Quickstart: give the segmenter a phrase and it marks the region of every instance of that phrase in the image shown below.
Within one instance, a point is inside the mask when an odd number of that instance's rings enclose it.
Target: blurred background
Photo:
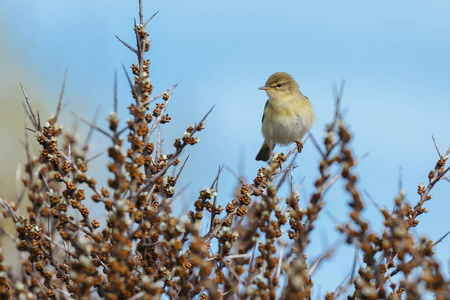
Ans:
[[[322,140],[325,124],[331,121],[335,103],[333,89],[345,80],[343,107],[354,138],[352,145],[357,157],[370,153],[357,167],[360,177],[359,188],[367,191],[379,205],[392,209],[395,196],[399,191],[399,179],[410,203],[414,204],[418,201],[417,185],[428,180],[427,176],[438,158],[431,136],[433,134],[442,153],[450,147],[450,132],[448,126],[450,79],[450,3],[446,1],[411,2],[407,1],[380,1],[369,3],[354,0],[337,3],[328,1],[231,1],[222,2],[192,1],[143,1],[146,18],[159,11],[148,27],[152,44],[148,57],[151,61],[150,72],[155,94],[179,83],[168,111],[173,120],[162,128],[166,151],[171,151],[174,138],[182,136],[187,126],[196,122],[214,105],[214,109],[206,121],[206,130],[199,133],[200,143],[193,148],[187,148],[183,157],[190,156],[180,182],[186,189],[177,201],[178,213],[188,212],[202,186],[210,186],[220,165],[225,165],[251,182],[263,164],[253,160],[263,140],[260,130],[262,112],[267,96],[258,89],[276,71],[287,71],[299,82],[301,91],[311,100],[318,118],[312,132],[316,140]],[[77,121],[70,112],[75,111],[91,120],[99,109],[99,126],[107,127],[107,115],[112,109],[114,73],[118,75],[119,116],[123,122],[128,117],[126,108],[132,100],[122,65],[128,66],[137,59],[114,36],[134,45],[133,21],[138,17],[138,1],[87,1],[65,2],[50,0],[44,2],[22,1],[0,1],[0,134],[2,142],[0,146],[0,195],[14,200],[17,163],[25,157],[23,149],[25,118],[22,106],[23,98],[19,83],[23,85],[33,106],[44,120],[55,111],[65,71],[68,70],[62,122],[66,129],[79,126],[78,134],[83,138],[88,128],[85,124],[74,125]],[[431,194],[435,197],[424,206],[430,211],[419,217],[420,225],[412,232],[418,237],[425,235],[436,241],[450,230],[448,192],[450,188],[449,182],[440,182]],[[350,270],[353,262],[353,248],[342,247],[331,260],[322,266],[313,276],[316,297],[334,289]],[[297,156],[294,185],[304,181],[300,191],[301,205],[305,206],[317,175],[318,153],[311,142],[307,142],[301,155]],[[323,213],[314,232],[309,250],[311,259],[343,238],[336,231],[333,218]],[[338,185],[327,195],[325,209],[341,222],[347,220],[348,197]],[[96,132],[93,138],[91,156],[103,152],[90,169],[90,174],[106,181],[108,172],[104,166],[107,158],[103,136]],[[232,200],[237,179],[224,169],[219,186],[219,201],[224,204]],[[447,276],[449,271],[450,237],[435,247]],[[381,213],[367,200],[366,215],[375,229],[380,229]],[[293,146],[276,148],[277,152],[288,152]]]

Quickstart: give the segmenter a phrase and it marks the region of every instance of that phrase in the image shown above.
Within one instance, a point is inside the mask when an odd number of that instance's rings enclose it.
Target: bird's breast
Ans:
[[[312,125],[314,121],[314,113],[311,105],[308,99],[302,95],[303,98],[298,97],[294,97],[290,99],[276,99],[276,101],[269,100],[269,102],[264,111],[264,118],[262,126],[262,132],[266,140],[278,144],[289,144],[302,138]]]

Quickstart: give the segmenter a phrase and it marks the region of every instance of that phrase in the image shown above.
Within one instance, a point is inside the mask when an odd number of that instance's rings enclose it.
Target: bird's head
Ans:
[[[296,93],[299,93],[299,87],[297,83],[292,76],[284,72],[276,72],[269,77],[265,85],[259,88],[261,90],[265,90],[269,98],[274,98],[283,97],[289,96]]]

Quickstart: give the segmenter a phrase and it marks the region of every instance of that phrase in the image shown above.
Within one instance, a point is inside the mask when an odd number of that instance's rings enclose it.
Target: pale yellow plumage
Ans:
[[[266,104],[262,121],[262,132],[265,140],[255,160],[267,161],[270,157],[272,151],[276,144],[286,145],[296,141],[300,141],[313,124],[315,119],[315,115],[309,99],[300,92],[298,84],[289,74],[282,72],[278,72],[271,75],[264,86],[259,88],[266,91],[269,98]]]

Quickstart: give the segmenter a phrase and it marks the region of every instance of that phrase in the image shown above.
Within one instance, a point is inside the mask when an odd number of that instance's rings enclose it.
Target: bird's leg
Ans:
[[[300,141],[296,141],[296,142],[298,153],[301,153],[303,148],[303,143]]]

